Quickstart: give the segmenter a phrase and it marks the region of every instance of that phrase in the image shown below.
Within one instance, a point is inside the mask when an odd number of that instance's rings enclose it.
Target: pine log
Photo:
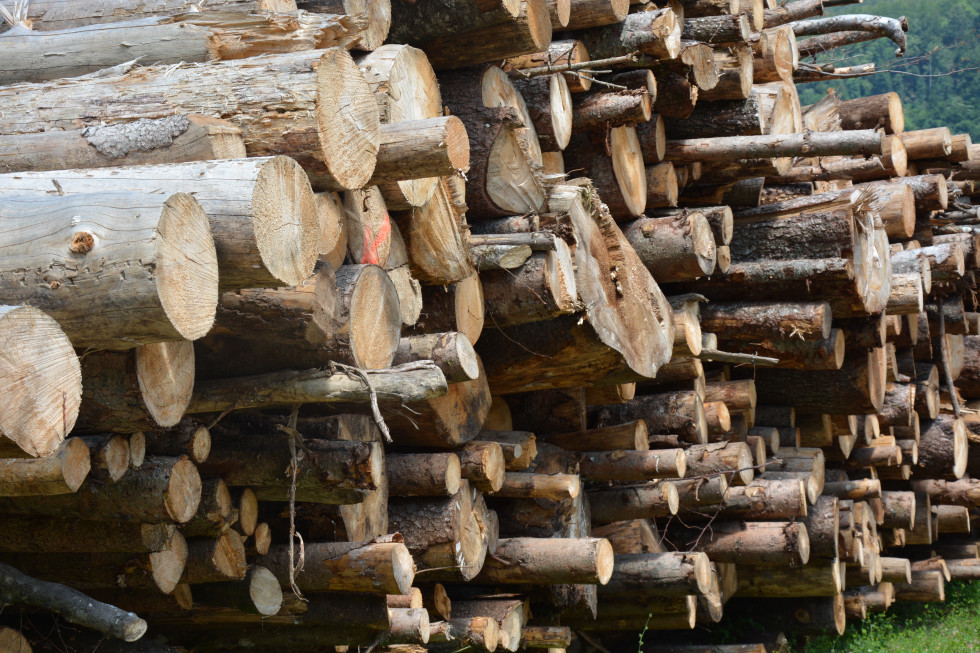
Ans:
[[[146,452],[152,455],[173,456],[187,455],[196,463],[204,462],[207,458],[210,451],[211,443],[210,431],[197,421],[191,419],[182,420],[171,429],[143,432]]]
[[[941,571],[933,570],[926,570],[922,571],[913,571],[911,583],[907,585],[901,583],[895,584],[895,601],[934,602],[943,602],[945,598],[945,580]]]
[[[518,270],[491,271],[481,275],[486,311],[489,316],[487,325],[494,328],[501,328],[533,322],[545,321],[572,312],[578,308],[576,280],[572,262],[573,256],[564,241],[556,240],[556,251],[534,252]]]
[[[625,21],[602,27],[594,27],[578,34],[579,39],[587,49],[592,59],[602,59],[625,55],[637,50],[643,54],[658,59],[673,59],[679,54],[681,46],[681,35],[683,19],[673,8],[664,8],[646,12],[640,12],[626,16]]]
[[[375,102],[366,81],[347,52],[339,48],[304,52],[256,57],[238,61],[142,68],[122,76],[97,77],[28,87],[3,101],[6,109],[0,128],[4,133],[28,133],[61,128],[76,128],[88,124],[124,122],[140,118],[160,118],[175,113],[195,112],[228,120],[241,128],[249,156],[290,155],[298,160],[320,191],[362,187],[372,176],[381,135]],[[265,115],[264,106],[281,106],[272,118],[253,120],[256,115]],[[293,132],[302,136],[284,141],[276,135]],[[147,96],[161,98],[145,105]],[[291,102],[281,105],[282,97],[294,98]],[[237,98],[230,106],[226,99]],[[49,107],[38,111],[37,106]]]
[[[55,452],[41,458],[26,458],[0,459],[0,496],[9,497],[64,495],[76,492],[88,475],[91,466],[89,446],[80,438],[67,438]]]
[[[755,340],[767,338],[780,339],[801,337],[805,339],[825,339],[831,335],[831,313],[829,304],[822,302],[776,303],[748,302],[708,302],[701,307],[701,322],[703,330],[717,334],[720,340],[731,340],[736,339]]]
[[[685,440],[703,444],[707,442],[707,424],[701,397],[695,391],[681,391],[672,393],[642,396],[624,404],[593,407],[589,409],[590,421],[601,427],[641,419],[645,421],[649,431],[656,433],[676,433],[682,436]]]
[[[916,480],[912,482],[913,489],[918,492],[927,492],[933,505],[953,505],[969,507],[973,506],[980,490],[980,482],[976,479],[961,479],[954,481],[931,479],[925,480]]]
[[[939,478],[952,476],[959,480],[966,471],[969,445],[966,426],[963,421],[950,415],[939,415],[937,418],[923,424],[919,442],[919,459],[914,468],[914,473],[917,478]]]
[[[504,68],[518,78],[524,74],[516,71],[552,65],[572,65],[588,63],[590,59],[588,50],[580,41],[572,39],[558,40],[552,41],[547,50],[522,56],[513,57],[506,60]],[[571,92],[578,93],[587,91],[591,88],[592,78],[587,69],[579,71],[562,72]]]
[[[653,98],[643,89],[629,89],[624,91],[606,92],[596,92],[576,99],[572,117],[572,128],[576,131],[603,131],[611,127],[647,122],[651,119]]]
[[[557,73],[553,75],[533,77],[529,79],[513,78],[513,85],[524,99],[538,137],[541,149],[545,152],[559,152],[566,147],[571,136],[573,125],[573,102],[568,83],[563,75]]]
[[[357,40],[350,46],[354,49],[371,51],[379,48],[387,38],[391,24],[391,0],[297,0],[296,4],[300,9],[316,13],[337,14],[344,14],[352,21],[357,30]]]
[[[398,542],[365,542],[339,543],[306,543],[304,549],[304,567],[294,577],[301,591],[319,592],[324,591],[402,594],[410,589],[415,574],[414,565],[405,544]],[[258,559],[259,564],[271,570],[283,588],[289,588],[289,549],[287,545],[274,545],[270,550],[269,554]]]
[[[393,454],[386,457],[386,471],[389,483],[389,490],[392,496],[453,496],[458,492],[461,477],[460,462],[455,453],[440,453],[436,454]]]
[[[98,481],[111,483],[117,481],[123,477],[130,467],[129,439],[124,435],[85,436],[81,438],[90,449],[91,471],[92,477]]]
[[[714,271],[716,257],[714,240],[709,223],[700,212],[692,212],[683,216],[658,218],[642,218],[625,226],[625,235],[647,268],[658,282],[670,282],[697,279]]]
[[[364,500],[368,492],[377,487],[384,472],[383,447],[378,443],[350,442],[311,439],[303,443],[301,449],[307,454],[297,460],[295,489],[297,500],[319,503],[357,503]],[[292,476],[282,473],[292,464],[287,434],[271,435],[224,433],[220,436],[215,435],[208,460],[200,466],[203,472],[219,476],[231,487],[246,486],[252,488],[259,500],[286,500],[290,492]],[[247,468],[242,464],[245,459],[250,461]]]
[[[581,168],[582,174],[590,178],[615,219],[624,220],[641,215],[647,204],[647,177],[635,127],[629,124],[611,128],[607,136],[584,134],[573,136],[565,154]],[[608,143],[605,147],[599,146],[600,142]]]
[[[642,451],[619,450],[610,452],[582,452],[577,457],[582,478],[588,481],[644,481],[662,478],[683,478],[687,470],[687,457],[683,449],[659,449]]]
[[[605,584],[611,576],[613,567],[613,550],[608,540],[596,538],[564,539],[505,538],[499,541],[497,549],[493,556],[488,558],[474,582],[494,584],[525,584],[592,583]]]
[[[952,137],[948,126],[903,132],[898,135],[905,147],[908,160],[945,158],[952,150]]]
[[[462,478],[468,479],[471,485],[481,492],[494,493],[499,492],[504,484],[506,471],[503,450],[499,443],[489,441],[472,440],[466,443],[456,451],[460,464]]]
[[[225,528],[234,523],[239,517],[233,505],[231,494],[226,484],[221,479],[209,478],[202,481],[198,509],[191,519],[181,524],[181,532],[188,537],[217,537]],[[248,489],[248,493],[254,498],[254,494]],[[257,500],[253,507],[257,512]],[[246,521],[248,516],[246,512]]]
[[[644,451],[649,449],[649,443],[647,437],[648,431],[645,420],[640,419],[616,425],[584,431],[541,436],[543,440],[566,450],[583,452],[629,450]]]
[[[82,514],[91,519],[108,520],[131,519],[148,523],[186,522],[195,514],[200,500],[201,482],[195,466],[186,458],[149,457],[138,470],[131,470],[119,482],[109,485],[85,483],[73,494],[45,497],[43,501],[30,497],[5,497],[0,502],[3,511],[18,514],[35,514],[43,516],[59,517]]]
[[[800,567],[739,565],[739,580],[738,595],[749,597],[806,597],[835,596],[841,592],[841,573],[837,560],[823,560]]]
[[[713,523],[709,532],[700,537],[699,529],[683,530],[682,539],[695,550],[703,551],[715,562],[747,564],[804,565],[809,560],[810,552],[806,526],[795,522],[726,522]]]
[[[839,156],[855,154],[867,155],[882,154],[882,136],[871,130],[862,131],[772,135],[764,136],[736,136],[667,141],[666,159],[678,161],[728,161],[734,158],[766,158],[812,156]]]
[[[588,496],[593,518],[598,524],[624,520],[668,517],[677,513],[679,505],[679,493],[674,484],[663,482],[654,482],[637,486],[627,487],[617,487],[589,490]]]
[[[187,544],[188,550],[187,560],[181,578],[182,582],[190,584],[219,582],[244,579],[247,569],[246,554],[242,536],[236,531],[228,528],[215,538],[206,537],[190,539]]]
[[[477,2],[469,1],[462,4],[447,2],[428,4],[424,7],[411,4],[392,3],[392,25],[390,40],[396,43],[408,43],[425,51],[436,69],[458,68],[484,62],[497,61],[511,56],[539,52],[550,44],[552,32],[547,3],[543,0],[523,0],[519,2],[498,3],[491,11],[479,11]]]
[[[707,591],[710,580],[709,560],[706,554],[697,552],[687,553],[669,552],[664,553],[620,555],[616,557],[610,582],[601,588],[600,593],[604,596],[663,597],[682,596],[693,593],[702,593]]]
[[[796,479],[782,479],[778,480],[757,478],[745,486],[730,486],[720,503],[685,511],[684,518],[700,521],[706,519],[765,520],[783,520],[807,516],[807,497],[803,481]]]
[[[884,128],[888,134],[901,134],[904,130],[904,112],[900,94],[893,92],[883,94],[863,97],[840,102],[841,126],[844,130]]]

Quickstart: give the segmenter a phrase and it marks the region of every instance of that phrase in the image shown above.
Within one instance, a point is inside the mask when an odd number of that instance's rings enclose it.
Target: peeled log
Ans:
[[[16,242],[7,243],[6,274],[4,295],[9,301],[26,300],[58,320],[75,347],[126,349],[141,343],[200,338],[212,327],[216,303],[218,267],[209,222],[199,203],[187,194],[92,193],[81,195],[52,196],[30,195],[5,198],[0,213],[8,230],[17,230]],[[40,252],[25,258],[25,242]],[[65,252],[56,262],[48,252]],[[14,283],[12,269],[18,270]]]
[[[121,76],[98,77],[24,87],[2,100],[5,110],[0,129],[6,133],[25,133],[128,121],[140,118],[161,118],[174,113],[197,113],[226,119],[242,129],[247,153],[252,157],[285,154],[293,157],[306,169],[318,190],[338,190],[363,187],[372,176],[380,139],[380,124],[376,104],[369,87],[350,55],[340,48],[275,55],[269,55],[228,62],[140,68]],[[278,107],[274,113],[266,112],[268,106]],[[279,137],[285,133],[297,136],[289,139]],[[146,97],[157,98],[147,104]]]
[[[26,306],[0,306],[0,341],[6,353],[0,366],[0,377],[10,397],[0,412],[0,453],[5,457],[29,455],[44,457],[55,451],[75,425],[82,396],[82,383],[80,365],[71,343],[54,320],[38,309]]]

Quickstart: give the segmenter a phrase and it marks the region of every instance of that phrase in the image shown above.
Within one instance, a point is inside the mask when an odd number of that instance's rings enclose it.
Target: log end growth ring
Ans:
[[[172,341],[143,345],[137,348],[135,355],[137,377],[144,404],[158,425],[165,428],[177,425],[190,402],[193,389],[195,369],[194,345],[188,341]]]
[[[187,193],[174,193],[164,203],[158,225],[155,280],[158,294],[165,313],[176,331],[187,340],[196,340],[206,335],[213,325],[218,301],[218,269],[217,256],[208,218],[198,201]]]
[[[599,584],[604,585],[608,583],[611,578],[614,567],[614,551],[612,546],[608,539],[602,538],[598,540],[595,551],[597,578]]]
[[[316,114],[321,151],[327,170],[341,188],[356,189],[365,186],[373,174],[381,141],[380,117],[377,103],[368,83],[350,55],[341,48],[330,48],[320,58],[317,68]]]
[[[81,401],[82,385],[80,364],[71,343],[56,322],[38,309],[25,306],[0,306],[0,342],[4,355],[0,360],[0,378],[6,394],[0,416],[0,432],[32,456],[47,456],[57,449],[65,437],[74,427]]]
[[[249,595],[253,604],[261,616],[272,616],[277,614],[282,605],[283,597],[281,586],[273,572],[264,567],[255,567],[251,572],[249,588]]]
[[[375,265],[365,265],[360,273],[350,301],[350,321],[349,330],[351,354],[358,367],[365,369],[382,369],[389,366],[399,345],[401,320],[399,300],[395,286],[383,268]]]
[[[288,157],[275,157],[263,166],[258,175],[252,197],[252,225],[262,261],[268,271],[285,285],[294,286],[299,284],[312,274],[317,260],[321,230],[319,207],[308,177],[299,164]]]

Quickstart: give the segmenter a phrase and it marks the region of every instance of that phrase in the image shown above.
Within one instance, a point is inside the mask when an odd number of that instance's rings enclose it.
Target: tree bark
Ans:
[[[625,226],[625,235],[655,279],[664,282],[691,280],[710,274],[715,268],[715,244],[710,225],[701,213],[696,211],[682,216],[659,218],[642,218]]]
[[[597,27],[584,31],[578,35],[581,42],[587,49],[592,59],[602,59],[624,55],[638,50],[643,54],[658,59],[673,59],[679,54],[681,46],[682,19],[672,7],[627,15],[625,21],[602,27]]]

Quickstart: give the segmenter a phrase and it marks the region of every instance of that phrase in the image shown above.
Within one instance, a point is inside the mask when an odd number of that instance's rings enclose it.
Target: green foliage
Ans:
[[[824,637],[798,642],[792,650],[796,653],[964,653],[980,650],[980,582],[946,584],[946,603],[896,603],[887,613],[870,615],[863,623],[849,620],[847,629],[843,637]]]
[[[895,44],[884,38],[818,57],[819,62],[834,61],[839,67],[874,62],[879,68],[891,67],[926,77],[892,73],[882,73],[854,79],[799,85],[801,102],[805,105],[814,103],[831,87],[844,99],[897,91],[903,99],[907,130],[948,126],[953,134],[970,133],[974,142],[980,142],[980,69],[939,76],[952,71],[980,66],[980,3],[975,0],[865,0],[864,4],[827,8],[825,15],[863,13],[895,17],[906,16],[909,22],[908,45],[905,61],[913,60],[936,50],[933,54],[907,66],[894,56]]]

